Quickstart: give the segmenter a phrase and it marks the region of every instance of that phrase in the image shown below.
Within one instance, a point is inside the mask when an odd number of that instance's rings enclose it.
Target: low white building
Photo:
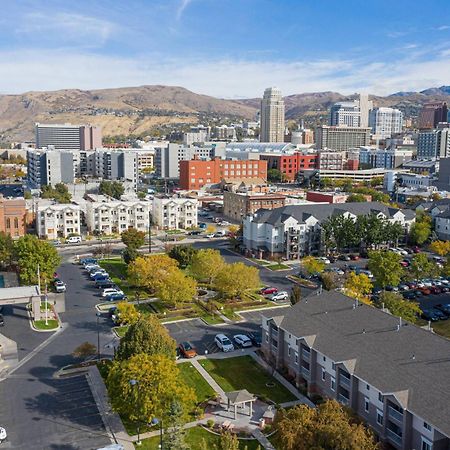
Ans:
[[[80,235],[80,206],[75,204],[54,204],[47,202],[40,202],[36,208],[36,229],[39,237],[49,239],[66,238],[72,234]]]
[[[110,200],[107,196],[97,196],[97,201],[88,201],[86,204],[86,223],[88,231],[92,233],[106,234],[121,233],[129,228],[134,228],[140,231],[148,232],[149,224],[149,213],[151,209],[151,203],[143,200],[129,201]]]
[[[197,226],[198,201],[196,199],[171,197],[154,197],[153,202],[153,210],[152,214],[153,218],[153,223],[157,226],[163,229],[185,229]]]

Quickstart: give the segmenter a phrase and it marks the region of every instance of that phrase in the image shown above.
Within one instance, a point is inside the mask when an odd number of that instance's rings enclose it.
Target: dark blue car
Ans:
[[[105,297],[105,300],[110,301],[116,301],[125,300],[126,298],[126,296],[122,293],[113,293],[115,294],[111,294]]]

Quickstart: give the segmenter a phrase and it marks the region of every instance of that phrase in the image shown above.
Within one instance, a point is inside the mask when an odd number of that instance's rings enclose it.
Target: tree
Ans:
[[[345,282],[344,286],[348,294],[353,297],[365,303],[370,304],[370,300],[367,295],[372,291],[373,286],[368,276],[362,273],[358,275],[354,272],[350,272]]]
[[[400,282],[402,275],[404,272],[403,268],[400,264],[402,256],[396,253],[388,251],[369,251],[369,257],[368,266],[378,283],[384,288],[389,285],[393,286],[397,286]]]
[[[219,446],[220,444],[220,450],[239,450],[239,442],[238,438],[236,434],[226,431],[221,434],[220,439]]]
[[[124,186],[120,182],[116,181],[104,181],[106,180],[100,182],[99,189],[99,193],[102,194],[107,195],[116,199],[120,200],[121,196],[124,194],[125,190]]]
[[[46,185],[42,186],[41,191],[41,198],[46,199],[52,199],[61,204],[71,203],[71,196],[66,185],[62,183],[57,183],[54,188],[50,185]]]
[[[228,264],[224,266],[217,276],[214,284],[215,288],[225,296],[233,298],[240,297],[246,290],[257,289],[260,284],[259,272],[256,267],[248,266],[241,262],[231,264]]]
[[[27,234],[16,241],[14,245],[14,251],[19,270],[20,278],[22,284],[37,284],[38,279],[37,275],[38,265],[42,284],[53,279],[53,275],[61,260],[54,246],[47,242],[39,239],[33,235]]]
[[[121,325],[130,325],[138,321],[140,314],[139,312],[133,304],[126,301],[122,301],[117,304],[118,313],[118,317]]]
[[[380,176],[381,177],[375,177],[370,180],[370,184],[372,188],[373,187],[382,186],[384,181],[384,177]]]
[[[157,288],[157,296],[165,303],[178,307],[181,303],[192,302],[193,298],[196,294],[197,283],[194,279],[186,275],[179,269],[175,269],[170,271],[162,284]]]
[[[242,226],[231,224],[228,228],[228,230],[231,236],[233,237],[241,235],[242,237]]]
[[[137,286],[149,289],[153,291],[157,290],[165,281],[169,273],[179,267],[176,261],[165,254],[155,254],[142,257],[138,257],[128,265],[128,277],[131,284]]]
[[[84,359],[94,355],[96,354],[97,350],[96,346],[88,342],[85,342],[81,344],[73,351],[72,355],[76,358],[80,358]]]
[[[123,250],[122,255],[122,257],[125,263],[128,265],[132,262],[139,256],[139,252],[135,249],[127,247]]]
[[[14,241],[12,237],[8,234],[0,231],[0,263],[3,267],[8,268],[11,266],[14,254]]]
[[[387,291],[383,291],[380,296],[378,303],[388,309],[392,315],[399,317],[408,321],[412,323],[416,323],[422,311],[418,303],[413,301],[408,301],[403,298],[403,296],[397,293]]]
[[[325,267],[325,263],[312,256],[308,256],[303,258],[300,262],[301,265],[308,275],[313,275],[311,274],[319,273],[323,271]]]
[[[323,287],[327,290],[331,290],[337,288],[338,286],[337,274],[332,272],[323,272],[321,275],[321,279]]]
[[[418,222],[416,221],[411,227],[409,235],[410,241],[415,244],[420,245],[424,244],[431,235],[431,224],[426,221]]]
[[[125,244],[127,248],[136,250],[143,246],[145,242],[146,233],[145,233],[134,228],[129,228],[121,233],[121,241]]]
[[[164,355],[149,355],[144,353],[131,356],[128,360],[114,361],[110,369],[107,380],[107,385],[113,409],[130,420],[150,423],[152,419],[156,417],[164,421],[168,420],[170,407],[174,402],[178,402],[183,412],[183,419],[187,419],[187,412],[193,409],[196,399],[195,391],[186,385],[181,377],[174,359],[171,359]],[[135,385],[131,384],[129,380],[136,380]]]
[[[357,202],[367,202],[367,200],[365,196],[363,194],[353,193],[347,197],[346,203]]]
[[[182,421],[183,414],[182,407],[178,401],[174,401],[170,406],[168,413],[168,417],[166,430],[164,436],[164,448],[168,450],[189,450],[189,445],[188,447],[185,441],[185,432],[183,428],[183,419]]]
[[[208,280],[209,284],[212,284],[225,265],[225,261],[218,250],[210,249],[200,249],[193,258],[192,263],[190,269],[190,273],[198,280]]]
[[[176,343],[167,330],[160,322],[156,316],[152,315],[142,315],[139,320],[130,326],[120,342],[116,355],[116,360],[126,360],[135,355],[143,353],[150,355],[164,355],[171,359],[175,358]]]
[[[302,297],[301,287],[299,285],[295,284],[291,289],[290,300],[291,305],[294,305],[300,301]]]
[[[178,262],[180,268],[185,268],[191,264],[195,255],[197,254],[198,250],[191,245],[176,245],[171,248],[169,252],[169,256],[174,259]]]
[[[276,169],[269,169],[267,172],[267,180],[270,182],[281,182],[282,180],[282,173],[280,170]]]
[[[287,411],[283,410],[279,413],[275,423],[281,445],[282,450],[299,450],[322,449],[345,450],[374,450],[379,448],[375,442],[372,432],[361,423],[355,422],[345,408],[334,400],[328,400],[315,408],[304,405],[295,406]]]
[[[411,263],[410,270],[416,280],[427,277],[437,275],[438,271],[437,265],[433,262],[429,260],[427,255],[423,253],[418,253],[413,256]]]
[[[206,231],[207,234],[212,234],[216,232],[217,230],[217,228],[213,225],[211,224],[207,226]]]
[[[450,241],[446,241],[436,240],[431,243],[429,247],[431,251],[441,256],[445,256],[450,253]]]

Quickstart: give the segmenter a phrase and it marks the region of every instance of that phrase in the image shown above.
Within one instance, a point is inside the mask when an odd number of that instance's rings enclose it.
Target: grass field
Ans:
[[[58,328],[59,327],[59,323],[57,320],[51,319],[48,320],[48,324],[46,326],[45,319],[41,320],[35,321],[33,323],[36,329],[43,330],[53,330]]]
[[[239,357],[222,359],[208,359],[200,361],[202,365],[222,388],[225,392],[246,389],[253,394],[266,397],[276,403],[281,403],[296,400],[296,397],[292,394],[272,377],[248,355]],[[268,383],[273,383],[273,387],[267,387]]]
[[[213,450],[216,445],[219,449],[220,437],[214,434],[213,434],[201,427],[196,427],[186,430],[186,442],[191,450],[195,450],[200,449],[203,441],[205,442],[207,448]],[[140,446],[135,445],[136,449],[149,450],[159,450],[159,435],[142,441],[142,445]],[[255,440],[240,440],[239,444],[239,449],[242,450],[247,446],[247,450],[256,450],[258,447],[258,442]]]
[[[187,385],[195,390],[197,396],[198,404],[210,398],[214,395],[214,390],[210,386],[190,362],[184,362],[177,365],[180,371],[181,378],[185,381]]]

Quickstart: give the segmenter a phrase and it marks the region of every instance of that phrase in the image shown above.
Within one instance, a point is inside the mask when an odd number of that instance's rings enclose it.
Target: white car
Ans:
[[[227,336],[224,334],[217,334],[214,339],[216,344],[218,348],[224,352],[227,352],[234,351],[234,346]]]
[[[210,233],[205,236],[208,238],[214,238],[215,237],[215,233]]]
[[[402,255],[402,253],[398,250],[400,249],[394,248],[389,248],[389,251],[396,253],[400,255]]]
[[[5,428],[1,427],[0,428],[0,443],[4,441],[5,439],[6,441],[7,435]]]
[[[233,336],[233,339],[237,345],[243,348],[251,347],[252,345],[252,343],[249,337],[245,335],[241,334],[239,334]]]
[[[396,248],[396,249],[398,252],[400,254],[404,256],[408,255],[408,252],[405,250],[400,248]]]
[[[66,292],[66,285],[63,281],[59,280],[57,281],[55,281],[54,285],[57,293],[61,293]]]
[[[90,273],[90,278],[93,279],[98,275],[108,275],[108,273],[103,269],[99,270],[97,270]]]
[[[102,297],[107,297],[108,295],[115,294],[123,294],[123,291],[119,289],[111,288],[105,288],[102,292]]]
[[[271,300],[275,302],[280,301],[284,301],[288,299],[289,297],[289,295],[287,291],[281,291],[274,294],[269,297],[270,299]]]
[[[84,266],[84,269],[89,272],[90,271],[96,269],[100,269],[101,267],[97,264],[88,264]]]
[[[325,264],[331,264],[331,262],[328,258],[324,257],[319,257],[321,258],[317,258]]]
[[[72,244],[73,243],[81,243],[82,241],[81,236],[70,236],[66,241],[66,243]]]

